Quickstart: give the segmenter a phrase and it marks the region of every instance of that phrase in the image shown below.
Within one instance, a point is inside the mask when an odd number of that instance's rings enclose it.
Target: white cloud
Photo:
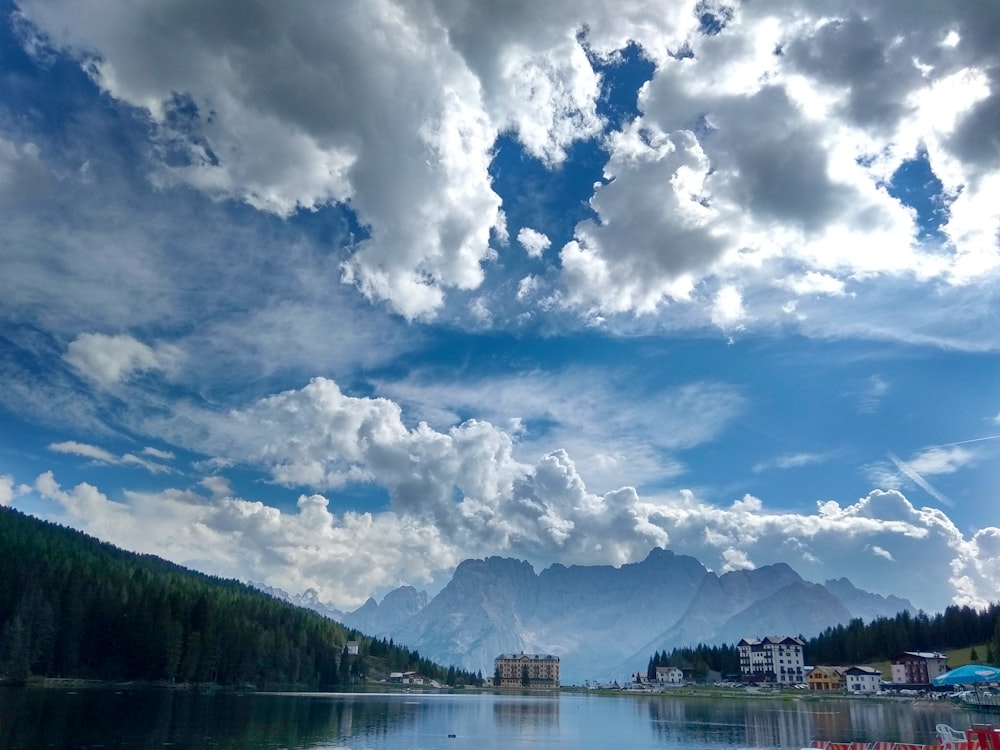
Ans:
[[[155,448],[155,447],[148,446],[142,449],[142,454],[157,459],[169,461],[175,459],[175,454],[170,451]]]
[[[458,414],[475,414],[499,426],[515,420],[520,426],[514,451],[526,461],[560,448],[567,450],[582,468],[588,484],[603,491],[619,488],[623,476],[636,485],[658,484],[685,471],[678,452],[713,439],[745,406],[740,390],[722,382],[700,381],[669,387],[647,383],[645,374],[623,367],[610,371],[583,366],[554,372],[535,371],[475,380],[442,379],[430,373],[415,373],[405,381],[377,381],[379,392],[396,400],[417,418],[426,420],[437,429],[444,430],[459,420]],[[633,390],[630,397],[622,398],[626,383]]]
[[[877,545],[869,545],[866,549],[876,556],[894,563],[894,558],[890,552]]]
[[[233,492],[228,480],[224,477],[215,475],[202,478],[198,484],[207,489],[212,493],[213,497],[226,496],[232,496]]]
[[[483,108],[481,84],[447,42],[447,31],[427,8],[383,2],[279,10],[267,3],[196,7],[177,2],[153,9],[137,5],[111,12],[99,1],[84,5],[25,4],[21,11],[57,44],[72,49],[97,82],[110,96],[149,111],[165,149],[183,153],[186,163],[160,164],[153,176],[159,185],[187,184],[216,197],[241,199],[256,208],[283,216],[348,200],[372,234],[356,243],[343,268],[343,277],[372,299],[388,300],[397,311],[410,318],[433,314],[441,306],[445,288],[471,289],[478,286],[500,202],[490,185],[488,166],[497,128]]]
[[[809,271],[800,277],[787,279],[785,283],[789,289],[799,296],[818,295],[843,296],[845,292],[845,282],[828,274],[815,271]]]
[[[921,452],[907,461],[908,466],[914,471],[922,475],[930,475],[951,474],[975,462],[979,456],[974,450],[961,446],[935,446]]]
[[[127,465],[138,466],[153,474],[174,473],[173,469],[160,463],[129,453],[118,456],[100,447],[75,441],[65,441],[49,444],[48,449],[54,452],[79,456],[91,459],[100,463],[112,465]],[[147,449],[142,453],[160,458],[174,455],[168,452],[151,449]]]
[[[551,245],[550,239],[544,234],[528,227],[523,227],[518,233],[517,238],[518,242],[524,247],[529,257],[536,258],[541,258],[543,254]]]
[[[728,285],[721,288],[715,296],[711,316],[712,321],[715,325],[724,330],[741,330],[747,315],[740,290],[733,286]]]
[[[755,465],[752,469],[754,473],[761,473],[773,469],[788,469],[821,463],[828,459],[829,454],[823,453],[816,453],[803,452],[779,456],[769,461],[761,462]]]
[[[480,488],[501,486],[497,494],[467,491],[445,504],[449,523],[444,521],[435,502],[424,502],[420,493],[384,512],[332,514],[322,495],[302,495],[292,513],[229,494],[213,482],[211,498],[176,489],[154,493],[127,491],[115,502],[88,483],[64,491],[49,472],[37,477],[35,491],[56,504],[54,517],[124,547],[160,555],[219,575],[262,580],[294,592],[313,587],[338,607],[358,606],[374,589],[406,583],[424,583],[449,572],[460,559],[507,553],[543,566],[552,562],[620,564],[641,559],[652,546],[667,546],[678,554],[691,554],[719,571],[786,562],[811,581],[844,575],[864,589],[907,597],[917,606],[933,611],[948,600],[980,606],[995,598],[1000,529],[983,529],[967,541],[942,511],[915,507],[899,492],[874,491],[851,506],[825,501],[814,514],[774,511],[758,498],[746,497],[725,509],[702,502],[688,490],[669,496],[640,498],[630,487],[598,495],[588,490],[567,453],[557,450],[522,470],[510,483],[481,482]],[[417,474],[428,475],[432,469],[416,461]]]
[[[89,458],[102,463],[117,463],[117,457],[109,452],[99,447],[74,441],[65,441],[63,442],[53,443],[48,446],[49,450],[59,453],[71,454]]]
[[[0,475],[0,507],[11,505],[16,495],[13,476],[8,474]]]
[[[751,561],[744,551],[736,549],[728,549],[723,551],[722,556],[724,563],[721,569],[722,573],[738,570],[752,569],[756,567]]]
[[[887,276],[916,284],[985,285],[1000,266],[996,240],[1000,209],[992,199],[1000,182],[1000,162],[988,145],[998,109],[995,40],[988,31],[992,18],[984,7],[942,5],[913,14],[865,0],[845,10],[805,3],[739,5],[719,35],[697,33],[702,6],[692,0],[665,9],[642,2],[516,3],[499,8],[446,0],[415,6],[390,1],[276,9],[264,2],[192,7],[177,0],[151,8],[139,4],[112,11],[101,1],[45,3],[23,2],[18,24],[26,47],[41,50],[43,38],[75,55],[108,95],[148,111],[157,130],[153,180],[162,185],[182,183],[283,216],[336,203],[349,205],[369,234],[351,240],[341,278],[410,319],[436,315],[450,289],[471,290],[482,285],[491,236],[506,242],[500,200],[492,188],[489,169],[497,134],[509,134],[550,168],[559,166],[579,140],[602,136],[610,157],[590,203],[598,219],[581,222],[561,253],[562,303],[590,320],[608,313],[651,314],[674,302],[698,308],[684,317],[697,325],[719,314],[709,290],[736,286],[747,301],[780,287],[805,297],[846,298],[845,282],[856,288]],[[597,113],[603,84],[591,61],[613,62],[630,41],[656,66],[653,78],[640,94],[640,117],[612,133]],[[915,214],[884,188],[900,165],[923,149],[951,202],[940,243],[921,240]],[[865,310],[827,320],[865,321]],[[684,46],[692,56],[671,56]]]
[[[126,334],[112,336],[96,333],[84,333],[77,336],[69,345],[64,358],[81,376],[103,387],[110,387],[130,377],[133,373],[154,370],[170,373],[176,369],[181,359],[180,350],[170,345],[159,345],[155,349]]]
[[[524,277],[519,281],[516,296],[519,301],[524,301],[529,299],[543,288],[544,282],[538,277],[534,275],[529,275]]]

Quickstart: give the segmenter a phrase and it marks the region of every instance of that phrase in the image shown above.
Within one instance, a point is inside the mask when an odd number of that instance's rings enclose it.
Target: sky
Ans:
[[[324,602],[348,610],[404,584],[436,592],[462,559],[501,554],[545,565],[634,563],[658,546],[694,556],[716,573],[785,562],[813,582],[845,576],[865,590],[903,596],[925,611],[1000,601],[1000,5],[981,1],[846,0],[473,2],[466,0],[303,2],[152,0],[0,0],[0,503],[216,575],[260,582],[296,593],[315,587]]]

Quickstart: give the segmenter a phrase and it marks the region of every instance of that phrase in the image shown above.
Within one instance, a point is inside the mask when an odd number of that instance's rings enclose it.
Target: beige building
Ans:
[[[824,666],[815,666],[809,673],[806,681],[810,690],[819,691],[832,691],[843,690],[846,686],[845,674],[848,668],[839,666]]]
[[[517,654],[502,654],[496,658],[494,682],[496,687],[535,687],[558,688],[560,684],[559,671],[560,661],[558,657],[551,655],[527,654],[523,653]]]

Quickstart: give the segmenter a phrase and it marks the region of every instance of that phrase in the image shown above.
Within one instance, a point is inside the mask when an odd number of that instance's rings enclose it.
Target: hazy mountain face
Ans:
[[[408,586],[392,591],[378,605],[372,598],[357,610],[340,617],[345,624],[372,635],[389,637],[436,661],[491,675],[496,654],[521,651],[560,655],[562,681],[567,684],[619,678],[644,668],[652,652],[697,644],[734,643],[743,637],[782,634],[811,636],[854,617],[869,619],[913,608],[907,600],[860,591],[844,578],[821,585],[805,581],[791,567],[781,564],[715,575],[694,558],[655,548],[644,561],[619,567],[554,565],[536,574],[528,562],[496,557],[461,562],[449,584],[432,599]]]

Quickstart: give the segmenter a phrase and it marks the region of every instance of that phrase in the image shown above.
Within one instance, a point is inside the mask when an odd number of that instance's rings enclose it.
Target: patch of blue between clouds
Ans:
[[[950,205],[956,197],[944,194],[942,183],[934,173],[925,150],[921,150],[914,158],[902,162],[892,176],[886,187],[889,194],[916,212],[920,240],[945,240],[941,228],[950,218]]]
[[[598,218],[589,203],[596,183],[603,182],[603,169],[609,156],[600,137],[579,141],[568,148],[566,160],[553,169],[527,152],[518,141],[515,133],[504,133],[497,139],[489,171],[493,187],[502,200],[512,239],[523,226],[545,233],[552,242],[552,248],[559,248],[572,239],[576,225],[581,221]],[[609,60],[590,55],[590,63],[603,81],[596,112],[607,122],[606,133],[618,130],[639,115],[638,94],[641,87],[652,78],[655,65],[644,57],[640,48],[633,43]]]

